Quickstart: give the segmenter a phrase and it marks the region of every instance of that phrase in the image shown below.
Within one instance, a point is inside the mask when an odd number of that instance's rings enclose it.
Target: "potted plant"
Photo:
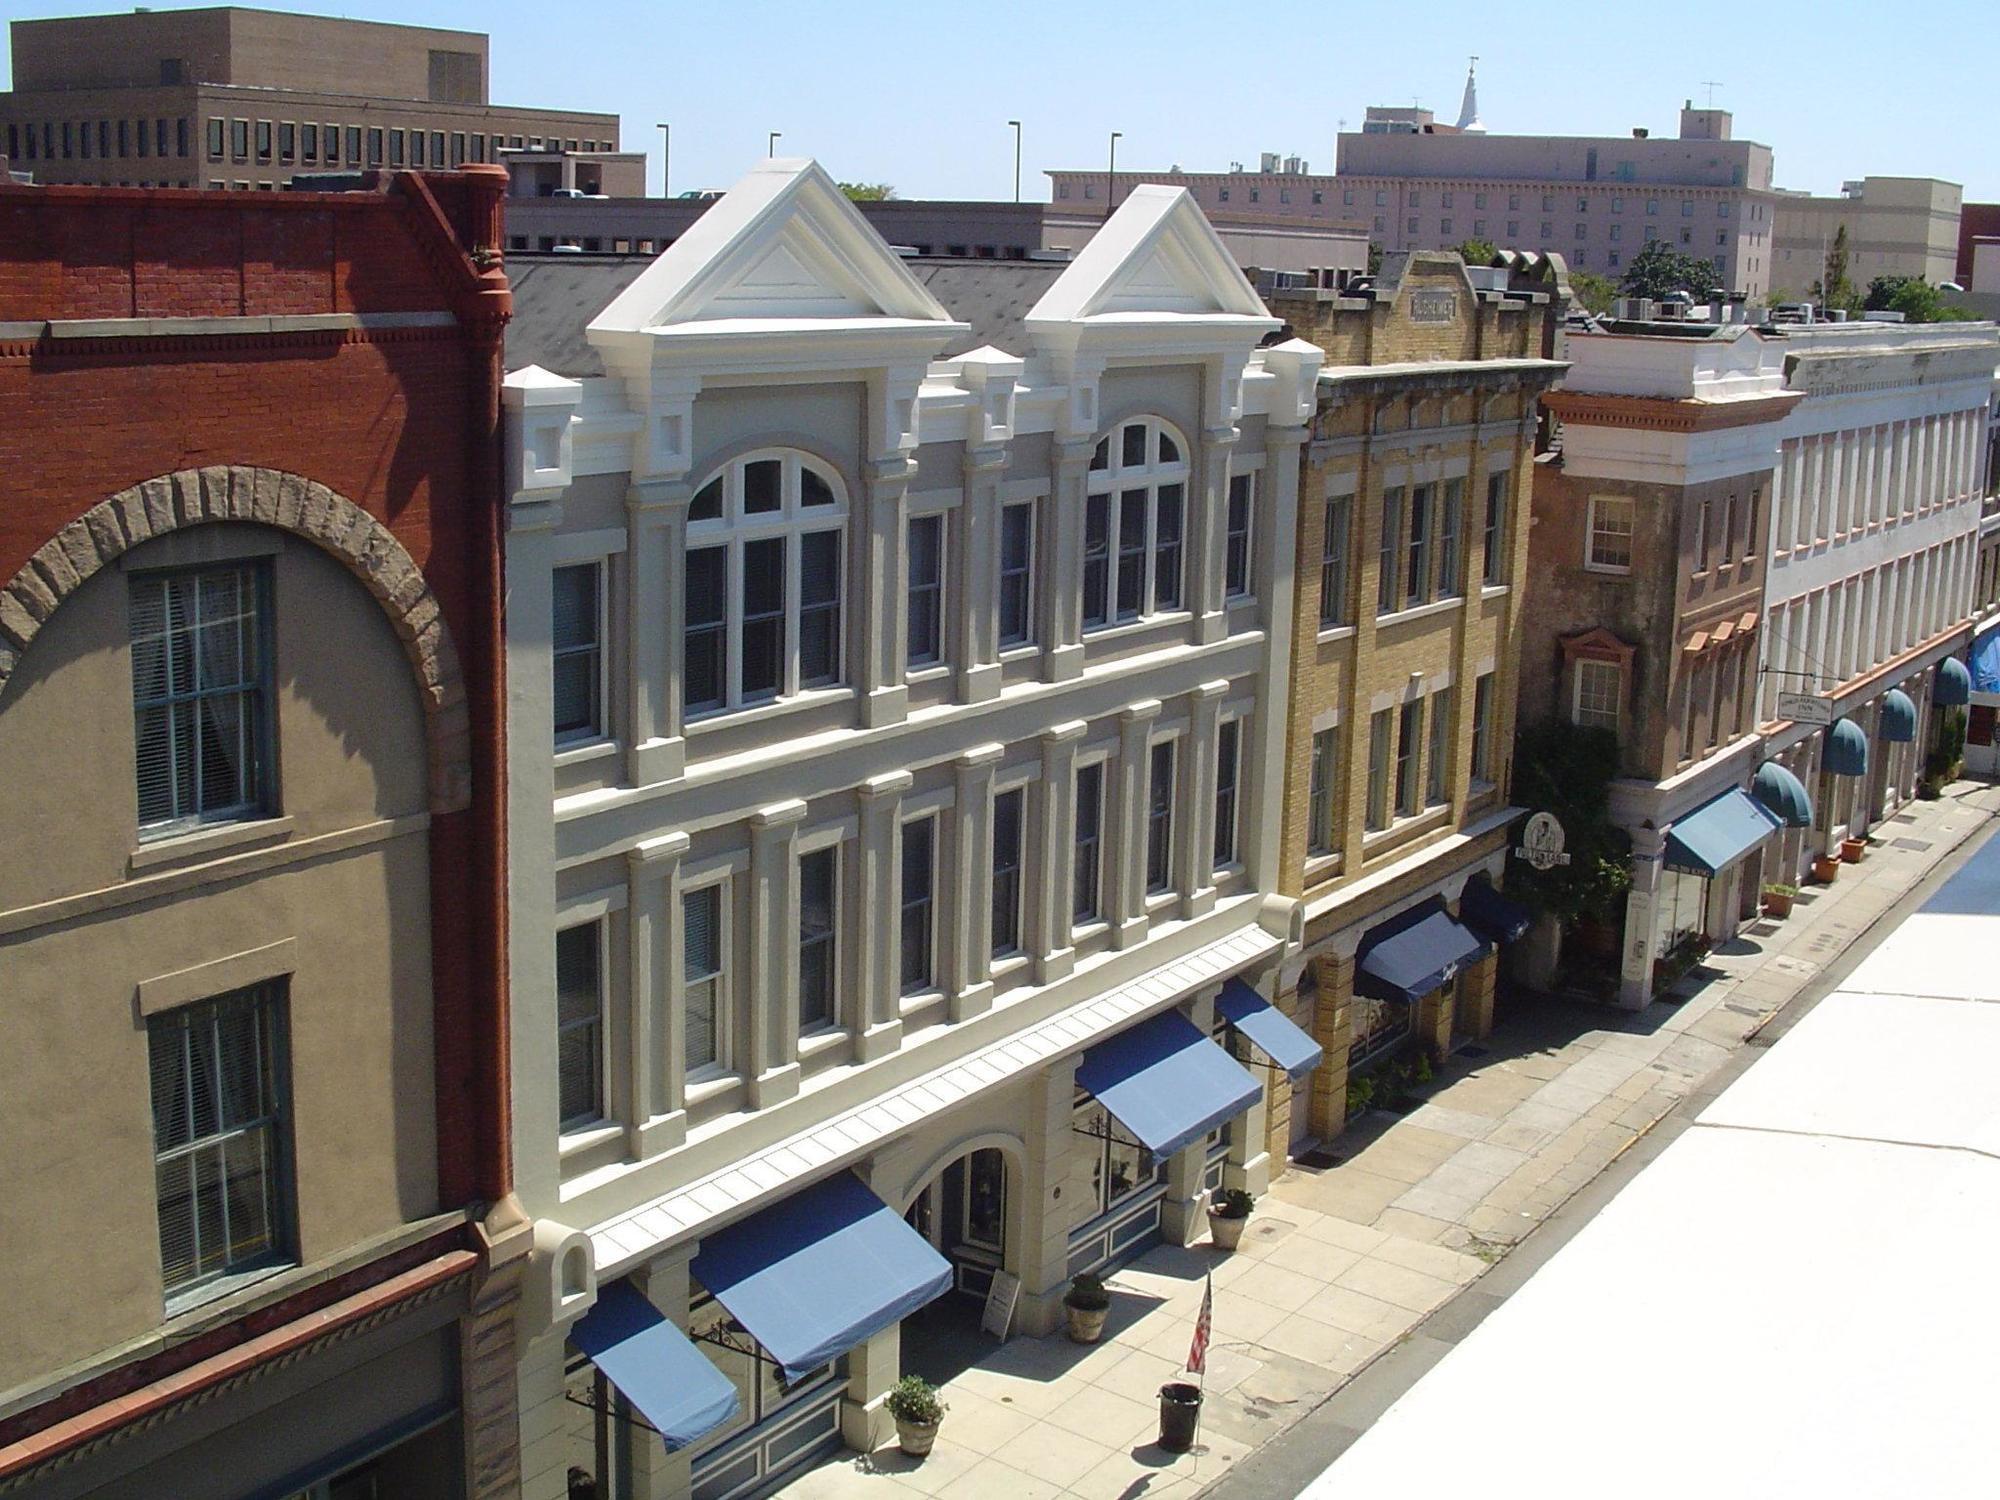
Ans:
[[[1207,1214],[1213,1247],[1223,1251],[1232,1251],[1238,1247],[1254,1205],[1254,1196],[1242,1188],[1220,1188],[1213,1194],[1207,1207]]]
[[[1776,919],[1784,919],[1790,915],[1798,888],[1788,883],[1767,883],[1763,888],[1764,908],[1767,914]]]
[[[884,1403],[895,1422],[899,1448],[904,1454],[921,1458],[931,1453],[946,1405],[940,1398],[937,1387],[918,1375],[906,1375],[891,1388]]]
[[[1073,1342],[1092,1344],[1099,1341],[1111,1303],[1110,1293],[1101,1278],[1087,1271],[1074,1277],[1064,1297],[1068,1335]]]
[[[1864,838],[1847,838],[1842,840],[1840,858],[1845,863],[1861,863],[1866,851],[1866,842]]]
[[[1820,854],[1814,856],[1812,863],[1812,874],[1815,881],[1825,884],[1834,883],[1838,877],[1841,861],[1830,855]]]

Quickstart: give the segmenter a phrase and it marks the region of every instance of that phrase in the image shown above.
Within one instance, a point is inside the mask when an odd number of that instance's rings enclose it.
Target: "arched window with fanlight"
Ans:
[[[1190,469],[1185,440],[1165,423],[1153,418],[1138,418],[1123,423],[1098,442],[1088,474],[1084,544],[1082,618],[1087,631],[1184,608],[1186,498]]]
[[[689,507],[684,571],[683,702],[688,717],[717,713],[837,685],[842,681],[843,536],[848,510],[845,487],[833,469],[797,451],[759,451],[734,460],[700,485]]]

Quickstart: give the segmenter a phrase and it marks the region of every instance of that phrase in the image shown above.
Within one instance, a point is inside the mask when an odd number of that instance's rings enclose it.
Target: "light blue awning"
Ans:
[[[1953,707],[1967,705],[1972,688],[1971,676],[1965,664],[1955,657],[1946,657],[1939,662],[1932,696],[1934,705],[1941,707]]]
[[[1887,743],[1913,743],[1916,737],[1916,710],[1914,702],[1899,689],[1890,689],[1882,698],[1879,730],[1882,740]]]
[[[1740,788],[1732,788],[1672,823],[1666,838],[1664,861],[1667,868],[1703,876],[1714,876],[1744,857],[1783,825],[1780,817]]]
[[[1767,760],[1756,772],[1751,785],[1751,793],[1757,800],[1774,813],[1790,828],[1807,828],[1813,826],[1813,809],[1809,793],[1797,776],[1779,762]]]
[[[1371,929],[1361,939],[1355,983],[1356,991],[1372,998],[1413,1004],[1455,978],[1462,967],[1485,956],[1489,945],[1450,917],[1436,896]]]
[[[1496,944],[1515,942],[1527,934],[1533,924],[1533,913],[1525,906],[1501,894],[1486,879],[1472,879],[1467,881],[1460,898],[1460,921],[1475,933]]]
[[[1973,685],[1975,690],[1983,693],[2000,694],[2000,628],[1987,631],[1975,640],[1971,654]]]
[[[1858,725],[1847,719],[1839,719],[1828,728],[1821,766],[1828,774],[1857,777],[1865,775],[1868,762],[1868,744],[1866,736]]]
[[[775,1359],[790,1380],[799,1379],[943,1294],[953,1281],[950,1263],[853,1174],[842,1172],[703,1239],[690,1272]]]
[[[1169,1010],[1121,1031],[1085,1051],[1075,1078],[1142,1145],[1155,1156],[1165,1156],[1206,1135],[1210,1130],[1245,1111],[1262,1096],[1261,1084],[1179,1012]]]
[[[620,1281],[600,1286],[596,1303],[570,1333],[570,1339],[661,1436],[670,1452],[686,1446],[728,1422],[740,1408],[735,1386],[691,1341],[627,1282]]]
[[[1225,981],[1216,1005],[1222,1016],[1295,1081],[1312,1070],[1322,1058],[1321,1044],[1239,978]]]

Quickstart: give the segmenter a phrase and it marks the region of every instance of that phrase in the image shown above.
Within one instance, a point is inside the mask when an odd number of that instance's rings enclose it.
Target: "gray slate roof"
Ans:
[[[515,307],[505,335],[505,365],[511,371],[534,365],[573,379],[604,375],[606,370],[585,336],[585,326],[651,263],[647,256],[548,255],[516,252],[506,261]],[[909,270],[957,320],[971,325],[971,334],[955,339],[944,352],[947,358],[990,344],[1016,355],[1026,355],[1029,345],[1022,327],[1025,316],[1065,268],[1065,263],[938,258],[906,260]]]

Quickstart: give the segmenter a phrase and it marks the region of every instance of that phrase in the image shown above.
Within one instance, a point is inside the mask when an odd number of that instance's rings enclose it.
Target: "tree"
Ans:
[[[1911,282],[1922,284],[1922,278],[1899,275],[1882,275],[1873,278],[1869,284],[1863,303],[1864,310],[1874,311],[1892,309],[1895,297]]]
[[[1684,292],[1697,299],[1705,299],[1719,278],[1711,262],[1680,253],[1664,241],[1653,241],[1645,245],[1626,270],[1622,284],[1625,295],[1661,300],[1676,292]]]
[[[1861,310],[1862,298],[1848,277],[1849,245],[1847,226],[1843,223],[1838,228],[1825,256],[1822,277],[1811,285],[1810,291],[1813,299],[1828,309],[1841,309],[1852,313]]]
[[[1592,314],[1601,316],[1609,314],[1618,295],[1618,285],[1608,278],[1587,271],[1575,270],[1569,276],[1571,290],[1575,300]]]
[[[1466,238],[1454,248],[1468,266],[1488,266],[1492,264],[1497,253],[1496,248],[1492,242],[1481,238]]]
[[[1863,306],[1868,310],[1885,310],[1901,313],[1907,323],[1928,323],[1965,320],[1973,316],[1968,310],[1946,304],[1940,291],[1919,276],[1881,276],[1872,280]]]
[[[843,194],[853,201],[883,201],[892,200],[897,197],[896,189],[890,184],[880,183],[840,182],[837,185]]]
[[[1382,246],[1377,242],[1371,241],[1368,247],[1366,267],[1366,274],[1372,277],[1379,274],[1384,254]]]
[[[1621,770],[1618,737],[1608,729],[1575,725],[1552,718],[1521,729],[1517,736],[1511,800],[1517,805],[1554,814],[1564,829],[1570,862],[1541,872],[1522,861],[1511,866],[1507,879],[1508,892],[1524,897],[1534,909],[1555,915],[1567,927],[1580,918],[1616,923],[1630,880],[1630,836],[1610,819],[1608,786]]]

